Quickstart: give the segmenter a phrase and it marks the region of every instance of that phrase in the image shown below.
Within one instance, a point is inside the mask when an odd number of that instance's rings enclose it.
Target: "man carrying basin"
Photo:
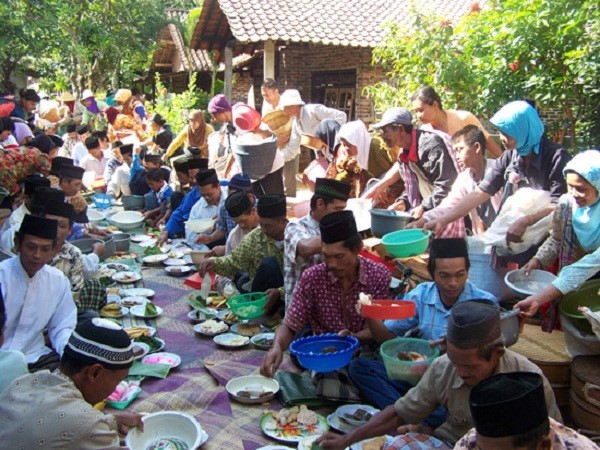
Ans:
[[[454,305],[476,299],[486,299],[497,303],[496,298],[491,294],[475,287],[468,279],[469,261],[466,241],[460,237],[451,239],[434,239],[431,243],[428,266],[428,270],[434,281],[420,284],[405,295],[403,300],[416,303],[416,314],[412,317],[400,320],[380,320],[367,318],[366,322],[374,340],[380,344],[399,336],[410,336],[432,341],[442,338],[446,335],[447,321]],[[388,377],[384,364],[381,360],[362,357],[351,362],[348,370],[350,377],[364,396],[377,407],[381,409],[393,404],[396,400],[406,394],[413,386],[409,382],[392,380]],[[445,419],[445,410],[439,408],[423,422],[433,429],[442,424]],[[360,302],[356,307],[360,309]]]
[[[387,298],[391,277],[387,268],[383,265],[364,258],[358,254],[362,248],[362,241],[357,231],[353,213],[349,211],[339,211],[328,214],[322,218],[319,224],[324,262],[308,268],[302,274],[296,285],[293,298],[281,326],[277,329],[274,344],[263,360],[260,371],[265,376],[272,377],[280,366],[284,352],[298,333],[308,326],[314,334],[331,333],[349,334],[357,338],[363,343],[371,342],[371,334],[365,323],[365,319],[358,314],[355,307],[360,293],[368,294],[377,299]],[[317,385],[317,393],[321,389]]]
[[[400,448],[404,445],[420,444],[422,448],[450,449],[474,425],[469,406],[469,395],[473,386],[495,374],[519,371],[533,372],[543,376],[541,370],[526,358],[505,348],[501,334],[500,311],[498,305],[488,300],[474,300],[457,304],[452,310],[447,326],[447,354],[435,359],[418,384],[405,395],[376,415],[364,425],[345,435],[326,433],[318,440],[324,449],[342,449],[360,441],[389,433],[402,426],[401,432],[410,431],[409,424],[419,424],[439,406],[444,406],[447,411],[446,421],[434,430],[419,430],[395,437],[392,448]],[[562,420],[549,381],[544,378],[544,393],[549,416],[558,421]]]

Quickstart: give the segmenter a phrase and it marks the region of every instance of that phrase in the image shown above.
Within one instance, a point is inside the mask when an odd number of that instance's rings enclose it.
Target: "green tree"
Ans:
[[[561,121],[546,123],[547,128],[558,141],[568,133],[581,145],[589,145],[594,137],[590,132],[597,117],[600,88],[600,9],[595,0],[492,0],[484,10],[474,3],[470,12],[455,24],[444,18],[413,13],[411,26],[390,25],[385,41],[374,50],[374,62],[381,65],[388,73],[389,81],[370,86],[367,91],[380,109],[395,104],[406,104],[411,95],[422,84],[432,85],[443,98],[445,107],[467,109],[483,117],[489,117],[507,101],[522,98],[534,99],[542,108],[561,110],[563,117]]]

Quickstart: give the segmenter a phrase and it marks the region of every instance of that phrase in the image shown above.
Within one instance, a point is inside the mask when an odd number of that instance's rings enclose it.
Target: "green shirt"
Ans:
[[[239,270],[247,271],[251,279],[255,277],[261,262],[265,258],[271,256],[275,257],[280,267],[283,268],[283,244],[280,249],[275,245],[276,241],[266,236],[260,227],[258,227],[247,234],[235,250],[229,255],[221,257],[215,258],[215,264],[214,269],[217,274],[224,276],[233,277]]]

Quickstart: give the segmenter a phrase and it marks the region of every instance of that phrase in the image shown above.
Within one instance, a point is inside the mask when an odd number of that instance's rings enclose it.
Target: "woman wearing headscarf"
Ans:
[[[319,122],[316,128],[314,136],[303,134],[301,138],[301,145],[311,148],[314,152],[315,158],[304,170],[301,177],[298,174],[298,181],[300,181],[312,191],[315,189],[315,183],[317,178],[323,178],[327,176],[327,170],[331,162],[339,145],[339,140],[338,133],[341,125],[334,119],[326,118]]]
[[[576,290],[586,281],[596,275],[600,269],[600,152],[596,150],[589,150],[578,154],[567,163],[563,171],[569,192],[561,197],[554,211],[552,232],[534,256],[524,267],[527,276],[535,269],[546,269],[557,259],[560,272],[557,278],[550,286],[520,302],[515,307],[520,307],[525,316],[532,317],[541,306],[544,315],[543,329],[550,332],[556,323],[556,307],[563,295]],[[565,332],[569,332],[568,318],[560,316]],[[600,354],[600,341],[595,349]]]
[[[497,160],[492,168],[479,183],[477,189],[465,197],[460,205],[441,218],[433,220],[424,225],[424,229],[440,232],[444,226],[466,215],[504,188],[502,203],[518,189],[525,187],[549,192],[551,203],[532,214],[524,214],[510,225],[506,238],[507,243],[515,242],[520,243],[527,228],[552,213],[558,200],[566,191],[566,185],[562,172],[569,158],[567,151],[544,136],[544,126],[535,109],[526,101],[513,101],[502,107],[490,120],[499,130],[502,143],[506,150]],[[513,257],[512,261],[522,264],[526,263],[537,249],[533,248],[529,253]]]
[[[102,113],[106,106],[104,102],[96,100],[95,96],[91,90],[87,89],[83,91],[81,98],[81,103],[85,106],[85,110],[83,111],[81,123],[83,125],[87,125],[92,131],[97,130],[102,130],[106,129],[107,123]]]
[[[199,149],[201,158],[208,158],[208,147],[207,138],[214,132],[214,128],[205,122],[204,111],[199,109],[190,111],[188,118],[189,122],[184,127],[173,141],[169,145],[166,152],[162,157],[166,161],[175,154],[176,150],[185,144],[186,147],[194,147]]]
[[[339,131],[338,136],[340,143],[335,154],[335,156],[327,171],[327,177],[350,183],[352,186],[350,197],[358,197],[365,189],[369,179],[374,178],[368,171],[368,167],[371,138],[364,123],[359,120],[343,124]]]

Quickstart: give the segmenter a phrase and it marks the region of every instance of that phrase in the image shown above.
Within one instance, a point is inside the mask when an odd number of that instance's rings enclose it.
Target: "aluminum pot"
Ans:
[[[127,233],[117,233],[112,235],[113,242],[115,243],[115,250],[118,252],[129,252],[131,240],[131,235]]]
[[[506,347],[510,346],[516,343],[519,337],[519,323],[518,316],[520,312],[519,308],[511,310],[501,310],[501,329],[503,338],[505,342]]]
[[[371,230],[374,236],[380,238],[389,233],[404,229],[406,225],[411,221],[411,215],[405,212],[383,209],[370,209],[371,219]]]

